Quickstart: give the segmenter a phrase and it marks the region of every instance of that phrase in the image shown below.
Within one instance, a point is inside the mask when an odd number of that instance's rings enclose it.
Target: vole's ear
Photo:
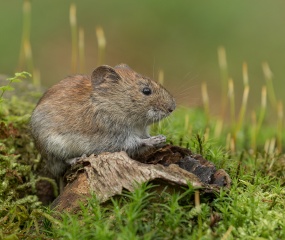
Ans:
[[[132,70],[127,64],[122,63],[120,64],[115,66],[114,68],[126,68]]]
[[[99,85],[104,82],[106,81],[110,81],[115,82],[121,79],[120,75],[111,67],[106,65],[102,65],[102,66],[97,67],[93,72],[91,76],[91,80],[93,87]]]

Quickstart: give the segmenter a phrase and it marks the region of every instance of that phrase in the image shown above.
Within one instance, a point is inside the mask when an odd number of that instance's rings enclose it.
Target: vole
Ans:
[[[155,136],[150,136],[148,130],[149,125],[166,117],[174,110],[176,106],[174,98],[166,89],[156,82],[137,73],[124,63],[113,67],[105,65],[97,67],[90,76],[80,75],[70,76],[62,80],[57,84],[48,89],[39,101],[32,114],[30,124],[35,143],[42,156],[46,161],[47,168],[55,177],[59,177],[63,175],[67,167],[76,158],[85,155],[98,154],[102,152],[107,152],[126,151],[130,157],[134,157],[153,147],[166,141],[165,137],[161,135]]]

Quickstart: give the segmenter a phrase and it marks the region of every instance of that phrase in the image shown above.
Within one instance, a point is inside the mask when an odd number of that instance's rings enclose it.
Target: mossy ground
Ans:
[[[0,239],[202,239],[285,239],[285,220],[284,216],[285,200],[285,167],[284,144],[285,140],[284,127],[283,104],[275,95],[272,82],[273,76],[267,63],[262,64],[266,82],[261,93],[262,98],[261,105],[252,111],[250,117],[246,117],[246,109],[249,90],[249,82],[246,62],[243,66],[243,74],[244,90],[241,107],[238,116],[235,104],[233,82],[228,73],[225,49],[222,47],[217,50],[221,75],[222,102],[221,107],[223,113],[228,112],[230,121],[225,124],[224,115],[213,117],[209,111],[210,106],[206,83],[202,84],[203,108],[178,108],[170,118],[152,128],[153,133],[164,134],[171,143],[188,147],[194,152],[202,154],[206,159],[211,161],[219,168],[225,169],[233,180],[230,191],[221,190],[217,195],[201,195],[190,186],[182,193],[159,193],[151,191],[152,187],[146,184],[137,187],[136,191],[113,199],[103,205],[99,204],[95,196],[91,198],[86,206],[82,206],[82,211],[77,214],[61,214],[55,219],[56,214],[41,204],[36,195],[36,185],[42,179],[38,174],[41,167],[40,157],[35,148],[29,132],[28,122],[33,109],[40,94],[34,92],[34,87],[30,88],[27,79],[23,83],[24,88],[17,92],[13,92],[8,99],[4,99],[4,91],[12,90],[10,85],[27,74],[18,74],[9,80],[9,84],[0,87]],[[31,3],[27,0],[23,2],[23,36],[19,62],[21,66],[33,73],[33,86],[40,86],[40,77],[39,70],[35,68],[30,46]],[[73,20],[69,22],[72,34],[72,71],[77,72],[76,63],[84,67],[84,51],[76,45],[78,27]],[[98,63],[104,63],[105,44],[98,44]],[[97,37],[98,43],[106,42],[102,29],[97,27]],[[72,20],[76,19],[76,5],[71,3],[70,14]],[[78,52],[82,53],[82,57],[76,58]]]
[[[151,191],[152,186],[145,184],[138,186],[134,193],[125,193],[122,197],[117,197],[102,206],[98,203],[95,196],[90,199],[87,206],[82,206],[82,211],[77,214],[61,214],[59,218],[54,218],[50,210],[41,204],[36,196],[36,183],[40,178],[36,173],[39,166],[40,157],[34,147],[28,128],[29,117],[35,104],[33,101],[15,97],[2,101],[0,107],[0,176],[1,180],[0,191],[0,239],[285,239],[285,220],[284,216],[285,200],[284,178],[285,159],[284,154],[277,151],[263,150],[268,138],[276,132],[275,126],[270,124],[264,124],[256,142],[256,149],[251,149],[251,124],[245,124],[237,135],[234,152],[228,145],[227,134],[231,129],[231,125],[223,127],[219,136],[215,135],[218,120],[207,115],[203,109],[196,109],[178,108],[170,118],[153,127],[152,132],[166,135],[169,142],[188,147],[193,151],[201,154],[207,159],[215,163],[218,168],[224,168],[230,175],[233,181],[230,191],[222,191],[214,196],[205,194],[200,195],[200,200],[195,199],[195,192],[190,185],[183,193],[158,193]]]

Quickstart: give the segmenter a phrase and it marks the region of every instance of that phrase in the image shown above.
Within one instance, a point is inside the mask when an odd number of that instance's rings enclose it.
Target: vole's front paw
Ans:
[[[74,158],[65,160],[65,161],[67,164],[72,165],[76,164],[80,159],[87,157],[87,156],[88,155],[84,154],[80,157]]]
[[[149,138],[145,139],[142,139],[144,145],[149,146],[154,146],[165,142],[166,141],[166,137],[162,135],[157,135],[159,136],[153,136]]]

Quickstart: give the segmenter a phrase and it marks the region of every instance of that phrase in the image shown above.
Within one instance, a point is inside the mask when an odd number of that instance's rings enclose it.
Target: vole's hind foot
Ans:
[[[145,139],[142,139],[142,141],[145,146],[153,146],[163,143],[167,142],[166,141],[166,137],[162,135],[157,135],[159,136],[153,136],[149,138]]]
[[[66,163],[70,165],[74,165],[75,164],[81,159],[87,157],[87,156],[88,155],[84,154],[80,157],[78,157],[65,160]]]

